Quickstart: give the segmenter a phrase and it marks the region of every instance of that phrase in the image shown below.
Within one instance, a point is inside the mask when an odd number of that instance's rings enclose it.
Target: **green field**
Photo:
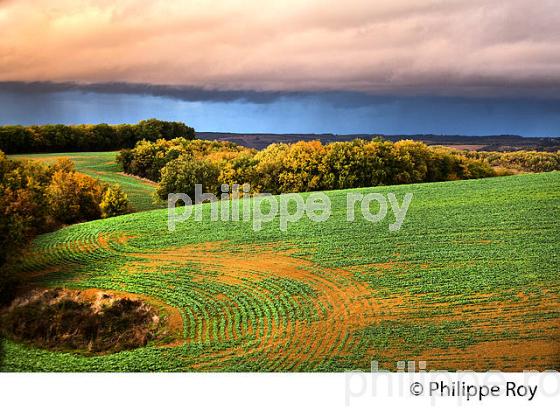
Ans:
[[[122,174],[122,170],[115,160],[118,152],[95,152],[73,153],[37,154],[10,155],[10,158],[18,160],[25,159],[41,161],[51,164],[61,158],[68,158],[74,162],[77,171],[98,179],[109,184],[118,184],[128,196],[130,204],[134,211],[144,211],[163,207],[163,205],[154,205],[152,195],[155,191],[155,184],[135,177]]]
[[[171,234],[167,228],[167,210],[155,210],[76,225],[37,237],[19,268],[32,284],[47,287],[92,288],[126,292],[164,303],[178,318],[173,324],[178,333],[175,341],[108,355],[92,356],[47,351],[7,341],[3,371],[340,371],[350,369],[370,369],[370,360],[378,360],[386,369],[395,370],[397,360],[426,360],[428,369],[451,370],[487,370],[560,369],[560,172],[473,180],[357,189],[361,192],[395,193],[400,200],[408,192],[415,194],[400,232],[389,232],[392,216],[377,224],[359,218],[353,223],[346,222],[346,191],[329,191],[334,213],[327,222],[315,223],[305,218],[280,232],[277,221],[254,233],[249,222],[209,222],[209,204],[202,205],[206,216],[202,222],[188,221]],[[109,153],[106,163],[86,165],[88,158],[77,168],[89,173],[111,170]]]

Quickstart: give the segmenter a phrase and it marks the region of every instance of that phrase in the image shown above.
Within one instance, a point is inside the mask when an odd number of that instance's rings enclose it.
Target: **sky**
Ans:
[[[158,1],[136,0],[0,0],[0,123],[121,123],[153,117],[183,121],[201,131],[357,133],[516,134],[531,136],[560,136],[560,8],[555,0],[509,0],[505,3],[491,0],[344,0],[282,0]]]

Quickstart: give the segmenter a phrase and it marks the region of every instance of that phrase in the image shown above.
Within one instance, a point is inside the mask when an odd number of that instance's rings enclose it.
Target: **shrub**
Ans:
[[[162,199],[166,199],[169,193],[185,193],[194,199],[195,189],[195,184],[202,184],[202,192],[207,193],[217,193],[219,184],[218,179],[220,173],[218,166],[207,160],[200,160],[188,155],[183,155],[178,158],[171,161],[161,170],[161,179],[157,191],[157,195]]]
[[[258,192],[268,192],[273,194],[281,192],[281,188],[279,185],[280,178],[283,173],[285,173],[283,160],[289,148],[288,144],[281,143],[279,144],[271,144],[265,149],[258,152],[255,156],[256,163],[255,166],[255,171],[256,179],[253,188]]]
[[[117,158],[120,160],[127,160],[127,155],[129,158],[129,164],[122,163],[124,169],[129,173],[155,181],[159,180],[161,170],[169,161],[178,157],[183,151],[181,145],[175,140],[173,141],[159,140],[155,143],[144,140],[139,142],[131,152],[132,155],[124,153],[124,157]]]
[[[54,219],[64,224],[69,224],[89,220],[101,218],[101,211],[100,204],[102,200],[103,192],[103,186],[94,179],[88,176],[71,171],[57,170],[53,175],[50,183],[46,189],[45,193],[50,214]]]
[[[128,208],[128,198],[126,194],[122,191],[118,185],[114,185],[116,186],[106,188],[103,194],[102,200],[100,204],[101,216],[104,218],[121,215],[127,212]]]
[[[134,158],[134,155],[131,149],[123,149],[117,154],[116,161],[117,163],[121,164],[124,173],[130,174],[134,174],[134,173],[131,167],[131,164]]]

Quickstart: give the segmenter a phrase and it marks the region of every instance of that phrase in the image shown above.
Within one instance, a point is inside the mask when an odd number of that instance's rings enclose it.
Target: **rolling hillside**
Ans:
[[[10,158],[17,159],[26,159],[53,163],[60,158],[68,158],[74,162],[77,171],[98,179],[109,184],[118,184],[128,196],[130,204],[134,211],[144,211],[163,207],[165,205],[154,205],[152,199],[152,195],[155,191],[156,184],[151,182],[123,174],[122,170],[115,160],[118,153],[116,150],[112,152],[98,152],[39,154],[10,155]]]
[[[46,287],[59,286],[80,289],[99,289],[134,295],[165,307],[173,340],[111,355],[89,356],[47,351],[6,341],[3,371],[340,371],[350,369],[369,369],[371,359],[394,371],[399,360],[426,360],[428,369],[451,370],[487,370],[560,369],[560,228],[560,172],[473,180],[367,188],[354,191],[387,193],[394,192],[400,200],[408,192],[415,194],[401,230],[389,232],[392,216],[377,224],[359,218],[353,223],[346,222],[346,191],[329,191],[334,213],[327,222],[315,223],[305,218],[289,225],[286,233],[279,230],[277,221],[265,224],[262,230],[254,233],[249,222],[209,222],[209,204],[203,205],[206,219],[178,224],[174,233],[167,231],[167,210],[155,210],[71,226],[37,238],[19,268],[30,283]]]

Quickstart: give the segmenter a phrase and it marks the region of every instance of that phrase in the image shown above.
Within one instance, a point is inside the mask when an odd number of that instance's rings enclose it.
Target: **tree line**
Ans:
[[[141,141],[134,148],[121,151],[118,158],[125,172],[153,180],[159,183],[157,193],[162,200],[171,192],[183,192],[189,194],[194,192],[194,183],[202,183],[205,192],[216,192],[221,184],[250,184],[253,192],[283,193],[354,188],[370,186],[442,181],[496,176],[498,172],[484,159],[472,158],[461,152],[442,147],[431,147],[421,142],[409,140],[394,142],[378,139],[370,141],[359,139],[348,142],[338,142],[323,144],[319,141],[301,141],[293,144],[277,143],[259,151],[228,142],[178,139],[169,140]]]
[[[142,140],[153,141],[160,139],[169,139],[178,138],[193,139],[195,135],[194,129],[180,122],[172,122],[149,119],[133,125],[129,124],[111,125],[106,124],[86,125],[64,125],[60,124],[27,126],[15,125],[0,126],[0,150],[7,154],[57,152],[104,151],[115,150],[134,147],[137,142]]]

